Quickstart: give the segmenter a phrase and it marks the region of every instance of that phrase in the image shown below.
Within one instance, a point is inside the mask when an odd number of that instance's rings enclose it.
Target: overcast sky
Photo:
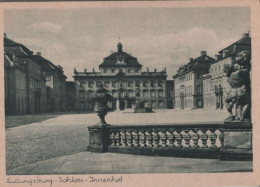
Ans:
[[[4,16],[4,30],[8,37],[13,40],[22,43],[34,52],[41,51],[42,55],[57,65],[61,65],[68,80],[72,80],[73,68],[76,67],[78,71],[83,71],[86,67],[90,72],[94,68],[98,71],[98,65],[102,62],[104,57],[108,56],[111,52],[117,50],[116,46],[120,36],[123,46],[123,50],[138,58],[139,61],[143,66],[144,71],[148,66],[151,72],[155,68],[160,71],[167,66],[168,79],[172,79],[179,66],[188,62],[189,58],[197,58],[202,50],[206,50],[208,54],[213,57],[223,48],[241,38],[242,34],[250,30],[250,9],[238,7],[234,8],[219,8],[121,8],[113,9],[109,8],[61,9],[29,10],[6,10]]]

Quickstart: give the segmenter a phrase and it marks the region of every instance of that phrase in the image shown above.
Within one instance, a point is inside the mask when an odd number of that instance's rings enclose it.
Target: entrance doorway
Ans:
[[[167,103],[167,108],[169,109],[173,109],[173,101],[171,100],[170,99]]]
[[[119,108],[120,110],[124,110],[125,108],[125,101],[124,100],[120,100],[119,103]]]

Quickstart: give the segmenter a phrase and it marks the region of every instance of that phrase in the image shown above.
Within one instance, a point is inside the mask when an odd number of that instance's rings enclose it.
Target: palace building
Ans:
[[[5,111],[6,115],[20,115],[37,113],[41,113],[45,111],[46,107],[46,99],[45,95],[46,91],[45,79],[40,65],[39,65],[34,61],[32,59],[33,52],[23,45],[12,40],[8,38],[5,33],[4,40],[4,64],[5,98]]]
[[[22,44],[16,42],[8,38],[6,34],[4,34],[4,64],[5,98],[5,115],[21,115],[38,113],[66,111],[66,77],[63,72],[63,67],[55,65],[40,55],[39,51],[36,55],[29,49]]]
[[[176,75],[173,76],[174,80],[174,86],[175,92],[174,96],[175,100],[175,108],[178,109],[189,109],[202,108],[203,106],[203,95],[202,91],[203,87],[203,74],[207,74],[209,71],[210,64],[214,62],[216,60],[207,55],[206,51],[201,51],[201,55],[195,59],[191,58],[190,57],[190,62],[187,63],[179,68]]]
[[[229,64],[231,65],[236,55],[240,52],[246,50],[250,52],[251,52],[251,38],[248,33],[244,33],[246,34],[243,34],[242,38],[230,45],[223,49],[218,52],[220,53],[216,55],[216,61],[210,65],[209,73],[203,76],[203,93],[204,105],[204,109],[223,109],[224,105],[225,97],[230,90],[230,87],[227,81],[227,78],[223,70],[225,64]]]
[[[118,48],[117,52],[114,52],[108,56],[103,59],[103,62],[99,66],[99,73],[94,70],[90,72],[86,70],[82,72],[78,72],[75,68],[74,71],[74,79],[76,90],[76,96],[74,108],[77,110],[93,110],[94,104],[91,98],[91,96],[96,90],[101,83],[110,93],[113,99],[109,104],[110,108],[116,108],[118,101],[120,109],[128,108],[132,108],[135,104],[136,98],[140,98],[144,103],[145,107],[162,108],[167,108],[166,83],[166,68],[162,71],[158,73],[156,69],[151,73],[147,68],[147,71],[142,71],[142,65],[138,62],[137,58],[123,51],[123,47],[121,43],[118,43],[117,48]]]

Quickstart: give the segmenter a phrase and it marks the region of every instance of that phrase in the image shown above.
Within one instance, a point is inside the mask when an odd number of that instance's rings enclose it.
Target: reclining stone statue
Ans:
[[[250,71],[251,63],[250,65],[251,57],[249,51],[242,51],[238,53],[233,62],[232,65],[225,65],[224,68],[224,72],[226,73],[227,79],[228,82],[231,88],[231,89],[230,93],[226,95],[225,104],[227,109],[229,113],[229,116],[224,120],[227,121],[232,121],[237,120],[239,121],[250,120],[251,100],[250,76]]]

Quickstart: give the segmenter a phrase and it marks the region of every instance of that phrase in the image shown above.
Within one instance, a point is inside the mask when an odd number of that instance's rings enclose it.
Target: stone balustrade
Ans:
[[[110,125],[105,127],[106,131],[106,137],[104,139],[104,143],[106,147],[105,151],[111,152],[135,154],[150,155],[172,156],[204,158],[220,158],[220,153],[224,147],[229,148],[227,144],[231,144],[226,141],[226,145],[224,146],[224,134],[228,138],[230,138],[230,131],[233,137],[233,132],[238,132],[243,136],[244,132],[252,133],[252,128],[251,123],[225,123],[221,122],[217,123],[175,124],[155,125],[129,125],[115,126]],[[246,150],[252,150],[251,148],[245,147]],[[250,142],[250,140],[245,140],[245,142]],[[251,153],[246,156],[249,158]],[[90,133],[92,127],[90,127]]]

